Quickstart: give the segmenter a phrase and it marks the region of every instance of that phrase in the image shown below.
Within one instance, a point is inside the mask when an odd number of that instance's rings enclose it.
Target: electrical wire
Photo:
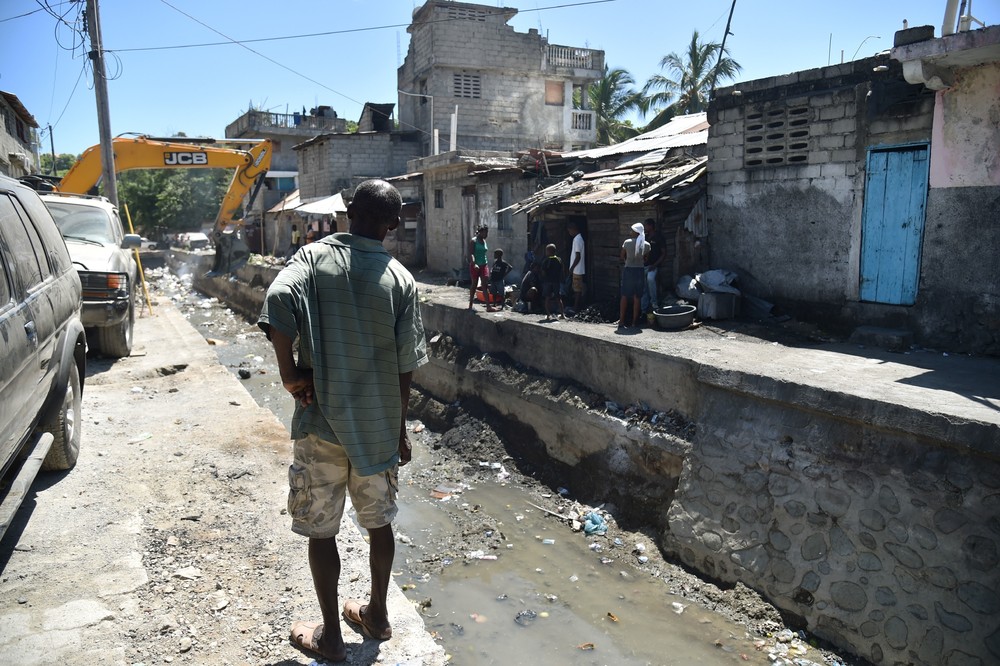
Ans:
[[[234,44],[243,44],[301,39],[390,29],[409,28],[410,22],[401,24],[390,24],[295,35],[239,40],[226,37],[230,41],[222,42],[211,42],[194,44],[114,49],[119,52],[151,51],[220,46]],[[578,2],[554,5],[530,9],[517,10],[520,13],[526,13],[614,2],[619,0],[586,0]],[[165,0],[159,0],[164,4],[192,19],[198,21]],[[449,18],[426,21],[426,23],[439,23],[465,19]]]
[[[45,6],[40,8],[18,15],[2,19],[0,19],[0,23],[2,23],[20,18],[26,17],[32,15],[41,11],[45,11]]]
[[[84,74],[88,68],[88,63],[85,61],[82,67],[75,84],[65,105],[55,122],[51,123],[52,128],[58,125],[59,122],[68,108],[74,96],[78,86]]]
[[[334,94],[363,107],[364,103],[265,55],[246,44],[267,41],[273,41],[378,30],[392,28],[407,27],[411,24],[397,24],[367,27],[283,37],[246,40],[237,40],[214,28],[170,3],[168,0],[159,0],[165,5],[228,40],[223,42],[167,47],[150,47],[127,49],[114,49],[119,53],[137,51],[146,51],[235,44],[287,71]],[[523,11],[530,12],[614,2],[618,0],[586,0],[578,2],[547,6]],[[397,119],[398,124],[410,130],[416,131],[430,139],[432,138],[431,133],[423,129]],[[389,114],[372,108],[373,113],[377,113],[389,120],[393,117]],[[427,22],[434,23],[461,20],[448,18]]]

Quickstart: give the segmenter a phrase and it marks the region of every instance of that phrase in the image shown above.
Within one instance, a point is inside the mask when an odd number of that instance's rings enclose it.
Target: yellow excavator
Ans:
[[[250,196],[245,208],[249,211],[271,164],[272,148],[270,140],[186,138],[182,137],[160,138],[139,135],[112,139],[116,173],[132,169],[159,169],[234,168],[235,172],[224,198],[214,224],[212,236],[215,248],[215,257],[211,274],[219,275],[232,272],[247,262],[250,252],[244,237],[244,220],[238,217],[244,206],[244,197]],[[85,150],[70,170],[55,187],[56,191],[81,194],[89,193],[100,181],[102,174],[100,146],[96,145]]]

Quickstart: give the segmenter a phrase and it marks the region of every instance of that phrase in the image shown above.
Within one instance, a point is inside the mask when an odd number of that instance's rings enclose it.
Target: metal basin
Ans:
[[[686,328],[692,324],[698,307],[691,305],[675,305],[654,310],[654,314],[659,328],[667,330],[677,330]]]

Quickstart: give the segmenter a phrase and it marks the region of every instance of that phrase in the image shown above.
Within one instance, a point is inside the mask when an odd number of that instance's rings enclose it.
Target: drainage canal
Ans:
[[[812,646],[807,636],[783,624],[779,614],[745,586],[722,589],[663,559],[655,544],[655,530],[623,517],[615,506],[577,503],[572,487],[561,487],[559,475],[568,480],[581,478],[537,455],[520,455],[536,445],[533,433],[501,419],[477,402],[445,404],[421,394],[411,407],[418,419],[408,422],[415,449],[414,462],[402,470],[394,579],[424,615],[426,627],[440,640],[456,664],[790,664],[864,664],[855,658]],[[149,276],[156,298],[170,298],[215,349],[221,362],[239,376],[252,396],[288,426],[293,405],[281,386],[269,343],[254,325],[213,299],[191,290],[190,280],[156,269]]]

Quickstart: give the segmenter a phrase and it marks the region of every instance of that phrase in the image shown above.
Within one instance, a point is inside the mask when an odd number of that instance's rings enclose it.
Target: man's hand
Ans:
[[[313,374],[311,369],[295,368],[287,373],[282,373],[282,382],[283,386],[293,397],[298,402],[304,407],[308,407],[313,402],[314,396]]]
[[[399,450],[399,466],[403,466],[410,462],[412,455],[412,448],[410,443],[404,426],[400,434],[398,452]]]

